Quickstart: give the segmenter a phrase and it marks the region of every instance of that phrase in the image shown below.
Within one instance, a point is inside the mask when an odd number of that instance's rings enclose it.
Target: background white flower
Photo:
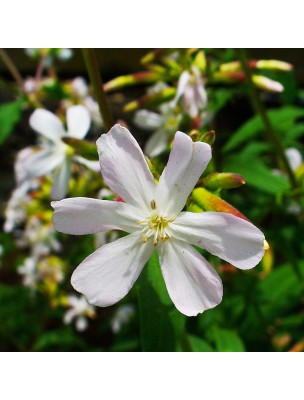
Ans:
[[[134,119],[134,123],[139,127],[143,129],[155,131],[150,137],[147,142],[144,149],[145,153],[148,157],[154,158],[164,151],[168,145],[171,137],[177,130],[182,118],[181,114],[177,115],[170,107],[164,106],[166,107],[161,107],[161,114],[147,110],[140,110],[136,112]]]
[[[95,311],[93,306],[89,304],[84,296],[69,295],[67,299],[68,305],[70,307],[67,311],[64,316],[64,324],[70,324],[74,319],[75,321],[76,330],[81,332],[87,329],[88,325],[88,317],[92,319],[95,315]]]
[[[139,145],[129,131],[116,124],[108,134],[101,135],[97,142],[101,169],[105,183],[126,202],[120,202],[83,198],[72,198],[52,203],[54,210],[53,222],[57,231],[78,235],[101,232],[106,230],[117,229],[128,232],[128,235],[108,244],[104,245],[84,260],[73,273],[72,284],[76,290],[84,294],[91,304],[103,307],[115,304],[129,292],[154,250],[158,252],[162,271],[170,297],[177,308],[186,315],[193,316],[219,304],[222,298],[222,284],[219,276],[205,258],[190,245],[196,245],[242,269],[252,268],[260,261],[264,253],[264,236],[260,230],[250,223],[231,214],[211,212],[197,213],[181,212],[189,195],[211,158],[211,149],[208,144],[200,142],[193,143],[190,137],[180,131],[176,133],[168,163],[156,185]]]
[[[96,163],[84,159],[78,156],[73,156],[73,150],[61,140],[64,136],[79,139],[83,139],[89,130],[90,124],[90,117],[89,113],[85,107],[79,105],[67,108],[67,131],[65,131],[63,124],[59,118],[54,114],[44,109],[38,109],[34,111],[30,118],[30,125],[36,132],[42,136],[43,142],[39,150],[33,147],[22,150],[27,153],[21,157],[18,162],[19,164],[17,174],[18,183],[22,184],[24,181],[43,176],[53,171],[53,183],[51,197],[54,199],[60,199],[66,195],[68,189],[71,167],[71,163],[73,159],[87,166],[94,164],[96,171]]]
[[[200,73],[197,67],[193,66],[189,71],[184,71],[180,76],[178,83],[177,92],[174,100],[173,101],[173,107],[177,104],[180,99],[182,99],[181,102],[183,110],[193,118],[197,117],[207,104],[207,95],[203,81]]]

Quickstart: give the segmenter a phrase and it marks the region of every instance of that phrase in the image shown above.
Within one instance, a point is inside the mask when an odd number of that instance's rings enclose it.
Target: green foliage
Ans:
[[[14,128],[19,121],[21,117],[21,113],[23,104],[23,100],[19,100],[7,103],[0,105],[0,146],[4,141],[12,132]]]
[[[283,137],[287,134],[287,132],[294,128],[295,121],[299,118],[304,116],[304,109],[298,107],[292,106],[287,106],[277,109],[273,109],[268,111],[268,115],[274,129],[277,133]],[[238,129],[231,137],[225,145],[223,149],[225,152],[231,151],[260,134],[264,132],[264,126],[260,116],[256,115],[249,120]]]
[[[157,254],[154,253],[141,275],[138,284],[138,293],[141,329],[141,334],[142,350],[150,352],[153,351],[173,351],[177,349],[177,346],[182,337],[186,319],[174,306],[168,295],[160,269]]]

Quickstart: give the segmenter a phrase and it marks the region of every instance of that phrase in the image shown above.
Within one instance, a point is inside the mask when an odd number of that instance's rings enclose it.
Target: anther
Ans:
[[[154,199],[153,199],[150,204],[151,204],[152,211],[153,210],[157,209],[156,208],[156,203]]]

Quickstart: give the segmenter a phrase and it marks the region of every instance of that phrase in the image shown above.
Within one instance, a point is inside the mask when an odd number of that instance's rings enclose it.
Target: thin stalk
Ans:
[[[103,83],[101,78],[97,61],[94,49],[82,49],[82,51],[86,66],[89,77],[94,90],[95,96],[99,106],[99,108],[106,130],[110,130],[113,125],[113,119],[104,89],[103,88]]]
[[[21,90],[23,91],[24,85],[23,79],[17,68],[4,49],[0,48],[0,56],[13,77],[19,85]]]
[[[260,117],[263,123],[265,128],[265,132],[267,140],[272,144],[276,151],[278,159],[281,162],[291,184],[294,189],[298,189],[299,187],[295,177],[295,175],[291,168],[287,158],[285,154],[284,147],[275,131],[267,114],[264,106],[259,97],[258,92],[252,80],[252,74],[248,64],[248,60],[244,49],[238,49],[238,52],[243,71],[244,71],[248,85],[249,91],[250,100],[253,108]]]

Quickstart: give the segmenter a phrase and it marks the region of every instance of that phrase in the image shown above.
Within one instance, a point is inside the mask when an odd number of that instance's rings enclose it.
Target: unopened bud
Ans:
[[[211,131],[206,132],[201,136],[200,141],[203,142],[208,143],[211,147],[214,144],[216,136],[215,131],[211,130]]]
[[[193,142],[195,142],[199,141],[201,134],[198,130],[194,129],[190,132],[189,136],[191,137],[191,138]]]
[[[264,240],[264,248],[265,252],[261,262],[262,268],[263,269],[262,273],[262,277],[264,278],[268,276],[271,272],[273,268],[274,262],[274,258],[272,250],[266,240]]]
[[[122,76],[115,78],[104,85],[104,90],[106,91],[110,91],[120,89],[124,87],[133,85],[137,84],[148,83],[153,83],[157,81],[158,80],[158,76],[155,72],[149,71],[142,71],[144,72],[139,72],[129,75]]]
[[[200,72],[205,72],[207,64],[207,62],[205,54],[201,49],[196,55],[194,60],[193,65],[197,67],[198,68]]]
[[[137,100],[131,102],[125,105],[124,110],[125,112],[129,112],[134,111],[139,108],[149,107],[156,106],[173,99],[176,93],[176,89],[171,87],[168,87],[156,93],[148,94],[143,96]]]
[[[231,62],[222,64],[219,66],[219,70],[222,72],[233,72],[240,71],[241,69],[241,63],[238,61],[233,61]]]
[[[192,193],[192,198],[193,202],[206,211],[213,211],[229,213],[248,221],[246,217],[235,208],[227,202],[223,200],[217,196],[211,193],[207,190],[203,188],[196,188]]]
[[[202,181],[204,186],[205,186],[209,189],[213,190],[222,189],[226,189],[237,188],[245,184],[245,181],[241,175],[234,173],[219,173],[215,172],[205,177]]]
[[[252,75],[252,80],[256,87],[260,88],[261,89],[270,92],[280,93],[284,91],[284,89],[283,85],[279,82],[273,80],[264,76],[258,75]]]
[[[259,69],[268,69],[282,71],[291,71],[293,68],[293,66],[289,63],[277,60],[258,60],[257,62],[256,60],[256,65],[255,67]]]
[[[235,83],[244,82],[245,80],[245,73],[242,71],[218,71],[213,74],[212,79],[215,81],[213,82],[228,83]]]

